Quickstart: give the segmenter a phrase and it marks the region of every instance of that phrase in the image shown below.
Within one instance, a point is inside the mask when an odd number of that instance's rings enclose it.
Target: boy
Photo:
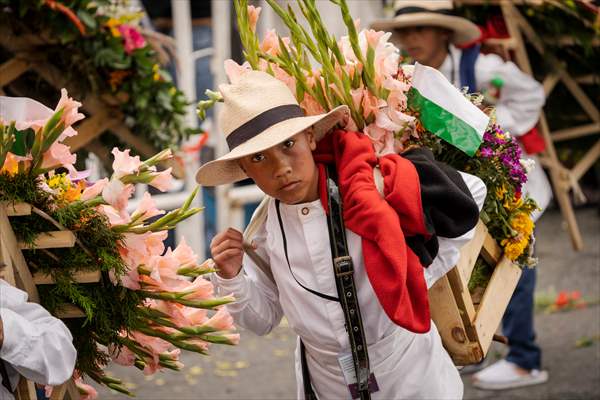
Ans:
[[[202,166],[196,175],[201,185],[219,185],[250,177],[269,196],[266,220],[256,231],[252,245],[259,256],[271,265],[269,273],[244,255],[243,233],[232,229],[219,233],[211,244],[212,256],[219,269],[214,281],[219,292],[233,294],[238,300],[227,307],[238,324],[260,335],[268,334],[280,321],[284,314],[301,341],[296,352],[296,369],[299,399],[309,395],[312,389],[318,398],[351,398],[351,390],[340,365],[342,359],[352,362],[352,357],[346,355],[351,348],[344,312],[336,300],[338,293],[333,269],[326,211],[322,202],[322,168],[315,163],[317,141],[324,139],[338,140],[328,155],[335,153],[339,175],[339,187],[344,201],[347,247],[354,265],[355,296],[358,302],[373,381],[369,384],[372,398],[462,398],[462,383],[454,365],[443,347],[435,326],[430,324],[428,308],[419,308],[419,295],[427,297],[423,268],[419,262],[428,256],[417,243],[407,250],[403,235],[410,220],[421,227],[439,217],[420,194],[429,192],[417,175],[418,165],[428,164],[434,176],[440,169],[433,171],[436,165],[425,153],[413,154],[413,162],[394,155],[376,160],[369,137],[352,132],[327,133],[338,124],[344,125],[349,113],[347,106],[339,106],[327,114],[305,117],[287,86],[264,72],[250,71],[243,75],[237,83],[220,87],[224,100],[221,124],[231,151],[223,157]],[[451,233],[455,237],[472,230],[480,212],[471,194],[476,192],[480,205],[485,197],[485,186],[478,178],[452,171],[440,179],[451,193],[458,199],[453,208],[463,210],[466,222],[460,231]],[[385,183],[385,200],[381,198],[373,181],[373,165],[379,163]],[[398,198],[414,200],[401,210],[390,207]],[[392,272],[400,263],[405,267],[404,282]],[[423,333],[417,334],[396,325],[392,319]],[[398,236],[382,234],[386,228],[397,229]],[[385,284],[397,286],[385,297]],[[362,169],[357,166],[363,159],[371,162]],[[394,302],[404,302],[402,308],[389,307]],[[390,217],[384,220],[377,219],[376,212]],[[384,262],[374,266],[372,256]],[[402,183],[400,190],[394,191],[393,184]],[[382,281],[382,276],[393,276],[387,283]],[[418,235],[406,239],[419,242]],[[362,215],[357,222],[353,215]],[[461,240],[469,240],[468,234]]]
[[[497,121],[504,129],[520,139],[526,150],[534,153],[543,150],[543,142],[532,129],[537,124],[545,99],[543,88],[536,80],[519,70],[514,63],[505,61],[496,54],[479,54],[479,45],[474,45],[481,36],[479,28],[467,19],[454,15],[451,1],[442,0],[426,1],[399,1],[395,2],[396,18],[375,22],[372,28],[393,31],[392,40],[415,61],[439,70],[457,87],[468,87],[470,92],[481,92],[487,101],[495,105]],[[536,345],[533,323],[533,299],[537,269],[524,269],[522,276],[510,302],[503,320],[503,332],[509,340],[509,353],[506,360],[502,360],[474,375],[474,385],[483,389],[505,389],[546,382],[548,378],[547,371],[540,371],[541,359],[541,349]],[[542,211],[546,208],[552,196],[550,185],[542,168],[538,162],[529,175],[524,191],[535,200]],[[534,219],[540,218],[541,212],[535,212]]]

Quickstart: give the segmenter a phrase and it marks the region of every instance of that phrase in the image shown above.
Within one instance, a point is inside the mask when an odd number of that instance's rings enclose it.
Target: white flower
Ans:
[[[532,159],[520,159],[520,163],[521,165],[525,170],[528,175],[535,167],[536,162]]]

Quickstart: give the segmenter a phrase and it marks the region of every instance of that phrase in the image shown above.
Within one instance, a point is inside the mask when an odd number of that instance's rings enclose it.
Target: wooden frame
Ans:
[[[500,322],[521,275],[521,269],[502,254],[502,250],[488,232],[483,222],[479,221],[474,238],[461,249],[461,255],[457,265],[431,287],[429,291],[430,308],[433,320],[442,338],[442,342],[456,365],[466,365],[480,362],[488,351]],[[479,254],[483,257],[487,263],[495,267],[491,278],[480,300],[471,295],[468,289],[468,283]]]
[[[544,80],[543,84],[547,98],[558,82],[562,82],[584,111],[590,117],[591,122],[585,125],[552,131],[543,112],[541,115],[538,127],[544,138],[546,150],[540,160],[541,164],[549,170],[549,174],[555,191],[555,196],[567,225],[573,246],[575,250],[583,250],[584,242],[575,215],[571,199],[569,194],[572,190],[576,199],[585,199],[579,186],[578,181],[593,165],[600,157],[600,139],[590,148],[582,159],[571,169],[565,168],[558,158],[554,143],[565,140],[570,140],[600,133],[600,112],[597,105],[589,98],[581,88],[580,84],[599,84],[598,80],[588,75],[580,79],[572,77],[560,62],[545,51],[543,42],[526,19],[518,9],[517,5],[541,5],[546,3],[561,7],[560,1],[551,0],[456,0],[455,4],[473,6],[482,5],[496,5],[500,6],[510,37],[506,39],[492,39],[493,43],[505,45],[505,53],[508,54],[508,50],[514,50],[515,61],[524,72],[532,75],[532,69],[525,45],[526,39],[536,51],[548,59],[554,68]],[[559,40],[559,45],[568,45],[573,44],[566,38]],[[594,40],[592,45],[596,46],[600,45],[600,40]]]
[[[0,202],[0,277],[12,285],[20,288],[28,293],[29,301],[39,302],[39,297],[36,285],[54,284],[53,278],[37,271],[32,274],[20,249],[31,249],[19,243],[12,229],[9,217],[17,217],[31,214],[32,210],[31,205],[24,203],[18,203]],[[39,235],[34,242],[33,249],[43,249],[66,247],[71,247],[75,245],[75,235],[69,231],[55,231]],[[61,400],[69,397],[73,400],[79,399],[79,394],[72,379],[54,388],[51,400]],[[16,400],[37,400],[34,383],[22,378],[17,386],[16,395]],[[72,318],[80,318],[85,316],[81,309],[71,304],[64,304],[56,316],[61,319]],[[99,271],[79,272],[74,274],[74,281],[81,283],[92,283],[100,281],[101,275]]]
[[[110,165],[109,153],[97,140],[106,130],[110,130],[129,146],[134,149],[144,158],[148,158],[159,152],[143,138],[136,135],[125,125],[124,116],[118,107],[119,101],[107,95],[99,96],[89,92],[81,100],[85,113],[91,115],[75,127],[79,135],[66,139],[65,144],[71,147],[71,151],[75,152],[83,147],[97,155],[106,165]],[[26,72],[34,72],[58,91],[62,88],[66,88],[71,95],[82,95],[75,84],[68,80],[67,76],[41,55],[35,47],[45,43],[41,38],[33,35],[15,35],[7,26],[0,27],[0,46],[13,53],[14,57],[0,65],[0,94],[4,93],[3,88],[9,86],[14,89],[11,84]],[[163,167],[172,167],[172,172],[175,177],[180,178],[184,176],[184,167],[173,159],[162,163]]]

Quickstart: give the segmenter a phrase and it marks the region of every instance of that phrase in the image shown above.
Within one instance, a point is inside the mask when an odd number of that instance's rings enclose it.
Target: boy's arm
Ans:
[[[267,334],[278,325],[283,315],[283,311],[279,302],[279,294],[276,286],[256,265],[248,256],[244,255],[242,261],[242,267],[237,274],[233,276],[213,274],[212,280],[217,290],[220,295],[233,294],[237,301],[226,306],[237,324],[259,335]],[[255,235],[253,243],[259,256],[265,260],[269,260],[268,256],[265,251],[266,232],[263,226]],[[241,233],[238,232],[239,241],[234,246],[241,245]],[[213,259],[216,256],[213,251]]]
[[[27,302],[27,294],[0,279],[0,315],[3,327],[3,341],[0,350],[0,358],[9,364],[24,377],[40,384],[55,385],[61,384],[71,377],[75,365],[76,353],[70,332],[60,320],[50,315],[44,308],[37,304]]]
[[[492,81],[496,79],[501,86],[499,98],[496,104],[497,121],[502,128],[515,136],[521,136],[533,128],[538,122],[542,108],[545,102],[545,95],[542,85],[529,75],[523,72],[512,62],[505,62],[500,56],[493,54],[480,55],[475,66],[479,89],[485,89],[490,87]]]

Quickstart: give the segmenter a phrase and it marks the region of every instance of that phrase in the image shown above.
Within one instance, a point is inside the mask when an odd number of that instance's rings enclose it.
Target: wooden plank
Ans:
[[[63,384],[54,387],[50,400],[62,400],[64,399],[67,392],[67,383],[63,383]]]
[[[0,87],[4,86],[11,82],[15,80],[29,69],[29,63],[19,58],[15,57],[7,61],[0,65]]]
[[[29,301],[39,303],[39,296],[27,264],[25,259],[22,253],[19,249],[18,242],[16,238],[4,207],[0,207],[0,237],[2,238],[3,252],[3,257],[6,257],[5,251],[9,254],[14,270],[19,277],[23,285],[22,289],[23,289],[28,293]]]
[[[520,268],[514,264],[507,258],[503,257],[499,264],[495,268],[482,300],[474,323],[481,347],[484,354],[488,351],[494,335],[501,321],[511,297],[515,289],[522,272]]]
[[[585,136],[595,134],[600,132],[600,123],[593,123],[580,126],[563,129],[551,132],[551,137],[554,142],[556,142],[574,139]]]
[[[542,83],[546,97],[548,97],[559,81],[560,79],[560,74],[556,73],[551,73],[547,75]]]
[[[31,247],[29,244],[20,241],[18,245],[20,250],[43,249],[58,248],[73,247],[75,244],[75,238],[74,234],[70,231],[53,231],[39,234],[35,239]]]
[[[502,250],[501,248],[492,236],[488,233],[486,234],[482,249],[481,250],[481,255],[488,264],[493,265],[497,265],[502,257]]]
[[[460,250],[460,257],[456,266],[465,285],[468,284],[471,274],[488,232],[487,228],[483,222],[479,220],[475,228],[475,233],[473,239],[464,245]]]
[[[467,335],[471,340],[476,340],[472,327],[472,323],[475,319],[476,313],[474,306],[468,287],[468,282],[463,282],[460,273],[456,267],[447,272],[447,277],[462,319],[464,324]]]
[[[478,344],[470,341],[466,332],[465,327],[453,294],[448,278],[444,276],[435,283],[429,290],[429,296],[431,316],[439,332],[445,347],[456,365],[466,365],[478,362],[483,358],[483,353]]]
[[[33,382],[22,377],[21,376],[18,384],[15,395],[15,400],[37,400],[36,388]]]
[[[571,173],[574,179],[578,181],[595,163],[600,157],[600,140],[598,140],[576,165],[572,168]]]
[[[100,281],[101,277],[101,271],[79,271],[73,274],[73,281],[79,283],[95,283]],[[37,272],[33,274],[33,278],[35,285],[41,285],[54,284],[56,283],[52,275],[41,272]]]
[[[56,313],[56,317],[61,319],[80,318],[86,317],[85,313],[78,307],[72,304],[65,303],[59,306],[58,310]]]
[[[99,113],[93,114],[91,117],[87,118],[75,128],[79,134],[75,136],[67,138],[63,143],[69,146],[71,151],[74,152],[82,148],[91,141],[97,138],[105,131],[118,124],[123,123],[121,120],[116,119],[108,113],[108,109],[104,109]]]
[[[583,90],[580,86],[571,76],[567,71],[563,70],[561,72],[561,79],[562,81],[584,110],[590,117],[594,122],[600,122],[600,112],[595,104]]]
[[[7,202],[1,202],[0,206],[3,206],[5,209],[8,217],[15,216],[21,216],[30,215],[32,209],[31,205],[27,203]]]
[[[1,235],[0,238],[0,279],[4,280],[12,286],[16,286],[15,272],[11,258],[8,250],[5,246],[5,241]]]

